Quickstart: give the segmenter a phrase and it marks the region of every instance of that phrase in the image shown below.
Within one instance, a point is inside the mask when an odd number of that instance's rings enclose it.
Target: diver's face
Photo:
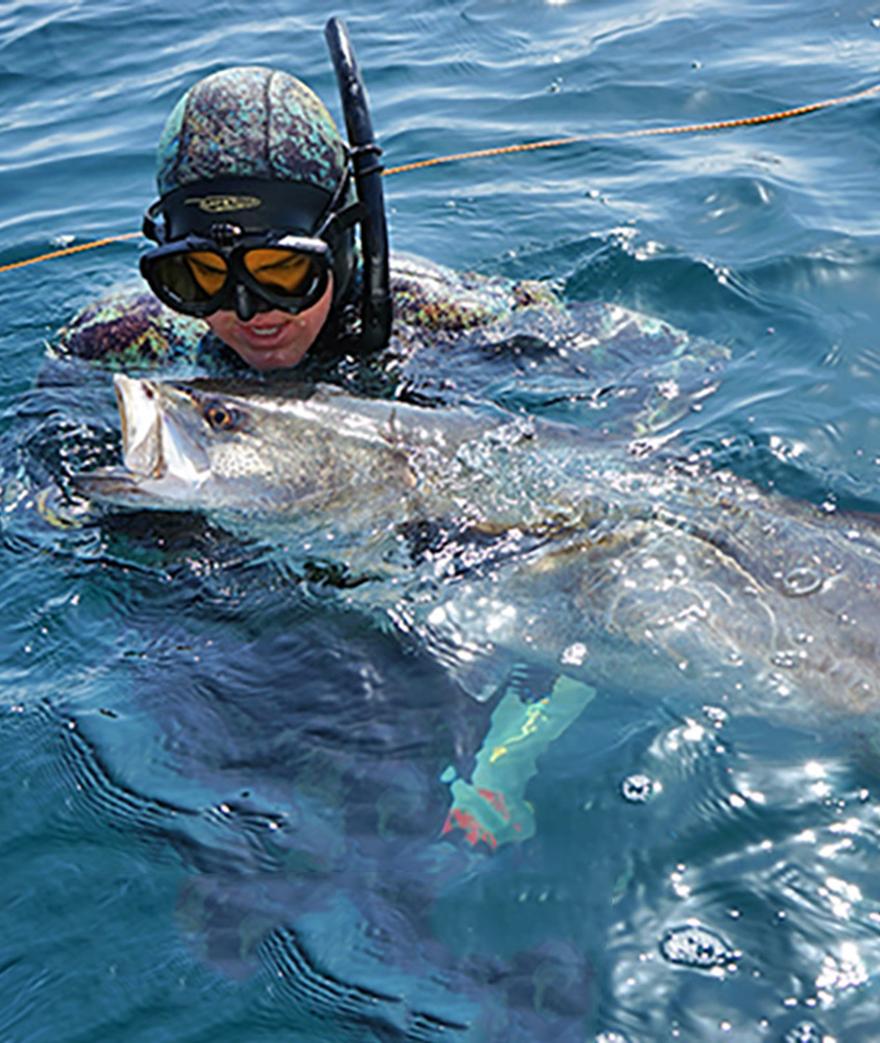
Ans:
[[[324,293],[313,306],[296,314],[275,310],[256,313],[250,320],[242,321],[234,311],[225,310],[217,311],[206,319],[213,333],[232,349],[248,365],[260,371],[295,367],[302,360],[317,338],[328,317],[333,295],[333,278],[331,273]]]

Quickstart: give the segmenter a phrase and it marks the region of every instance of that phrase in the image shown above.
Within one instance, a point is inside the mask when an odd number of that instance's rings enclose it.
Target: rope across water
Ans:
[[[666,135],[688,134],[722,130],[745,126],[755,126],[797,117],[858,100],[880,93],[880,83],[858,92],[761,115],[708,122],[638,129],[620,132],[599,132],[447,155],[413,162],[386,169],[385,175],[397,174],[468,159],[481,158],[559,147],[572,144],[598,140],[617,140]]]
[[[487,158],[559,147],[591,141],[606,140],[617,140],[709,132],[778,122],[861,100],[880,93],[880,83],[856,92],[787,109],[753,116],[699,123],[645,128],[619,132],[599,132],[489,148],[434,157],[386,168],[382,176],[389,176],[471,159]],[[41,262],[69,255],[140,236],[141,232],[127,232],[56,250],[33,257],[0,266],[0,274]]]

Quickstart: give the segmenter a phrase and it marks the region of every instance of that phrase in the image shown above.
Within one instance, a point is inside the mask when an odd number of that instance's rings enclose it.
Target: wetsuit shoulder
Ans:
[[[469,272],[462,272],[407,254],[395,254],[391,260],[391,288],[394,304],[396,323],[435,331],[454,332],[480,327],[511,316],[516,311],[532,307],[561,311],[564,307],[560,298],[548,284],[533,280],[518,280]]]
[[[125,288],[113,291],[86,305],[60,330],[52,347],[53,354],[62,358],[78,358],[109,369],[147,368],[172,366],[181,363],[197,363],[209,330],[203,321],[175,313],[166,307],[151,294],[135,288]]]

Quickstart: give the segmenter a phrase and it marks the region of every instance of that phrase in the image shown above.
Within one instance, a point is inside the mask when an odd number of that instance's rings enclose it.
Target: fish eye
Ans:
[[[214,431],[232,431],[239,425],[241,417],[238,411],[228,406],[219,400],[211,400],[205,404],[203,412],[204,419]]]

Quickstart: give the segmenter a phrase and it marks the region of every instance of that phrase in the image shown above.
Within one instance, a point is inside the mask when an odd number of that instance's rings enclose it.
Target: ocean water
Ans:
[[[137,240],[0,274],[0,469],[4,483],[0,621],[0,910],[0,1041],[469,1041],[880,1041],[880,841],[876,711],[845,720],[812,705],[785,716],[738,713],[736,700],[709,689],[698,703],[637,691],[599,695],[544,756],[527,792],[538,825],[534,838],[488,853],[438,839],[450,801],[443,768],[479,743],[487,718],[432,659],[194,518],[80,527],[49,524],[33,503],[60,475],[107,458],[116,437],[109,386],[51,387],[39,380],[54,333],[85,301],[136,276]],[[880,5],[862,3],[634,2],[455,0],[424,6],[381,0],[320,10],[302,3],[8,1],[0,10],[0,265],[65,244],[136,230],[153,192],[153,147],[172,103],[197,77],[230,64],[269,63],[299,74],[339,111],[321,30],[330,13],[346,17],[367,81],[387,163],[552,137],[754,116],[872,87],[880,69]],[[665,431],[666,450],[837,512],[879,510],[880,436],[878,97],[772,125],[674,137],[613,138],[534,153],[451,164],[386,180],[393,246],[456,267],[553,280],[571,302],[602,300],[636,309],[730,350],[715,389]],[[456,379],[456,358],[438,361]]]

